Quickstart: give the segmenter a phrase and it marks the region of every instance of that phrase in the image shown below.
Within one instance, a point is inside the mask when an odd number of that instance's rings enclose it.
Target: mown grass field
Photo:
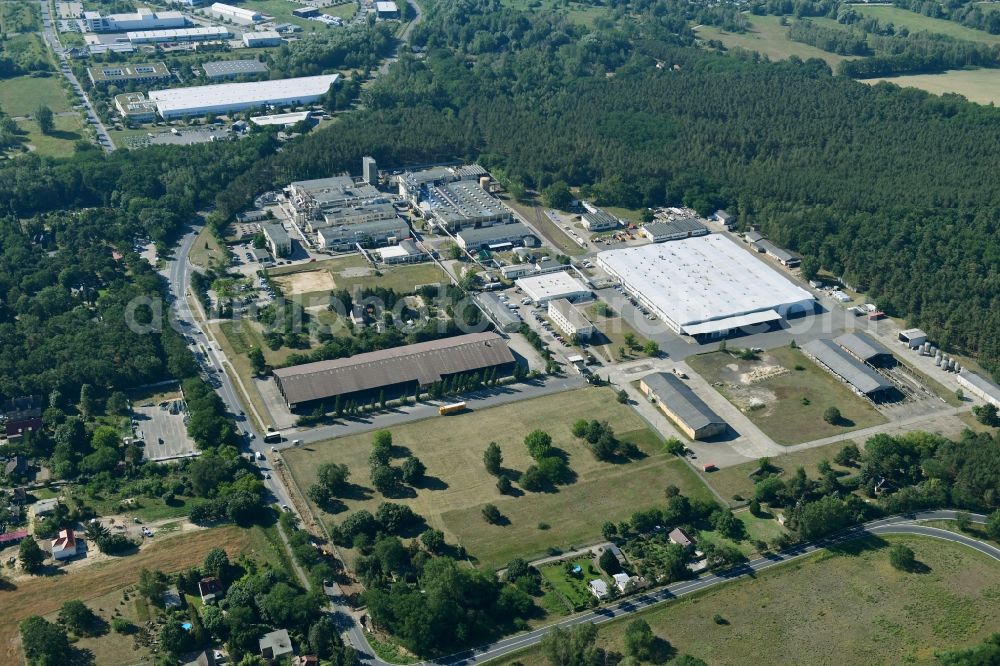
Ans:
[[[15,589],[0,591],[0,664],[21,664],[17,623],[31,615],[46,615],[55,611],[66,601],[76,599],[87,602],[137,582],[141,568],[157,569],[167,572],[175,572],[201,562],[208,551],[215,547],[223,547],[232,558],[259,549],[259,541],[250,530],[244,530],[234,527],[223,527],[186,533],[179,537],[165,538],[134,555],[105,561],[64,574],[37,577],[17,582]]]
[[[685,598],[656,607],[641,614],[657,635],[668,641],[680,653],[689,653],[715,666],[743,666],[747,664],[839,666],[845,664],[870,664],[935,663],[934,650],[974,645],[1000,628],[1000,616],[995,612],[1000,596],[1000,563],[961,545],[920,537],[891,537],[854,543],[838,554],[826,552]],[[914,549],[918,560],[930,569],[925,573],[902,573],[889,566],[887,546],[900,541]],[[598,645],[623,653],[623,636],[627,619],[600,626]],[[527,666],[542,666],[548,663],[537,648],[512,655],[504,666],[519,662]],[[712,620],[717,613],[729,623],[720,626]]]
[[[61,87],[58,75],[54,74],[47,77],[41,77],[21,76],[0,81],[0,107],[4,112],[13,117],[33,116],[36,110],[43,105],[48,106],[55,114],[71,110],[71,104],[64,89]]]
[[[722,395],[742,409],[749,419],[778,444],[792,445],[886,423],[887,419],[870,404],[857,396],[843,383],[811,361],[799,350],[785,347],[768,351],[757,361],[741,361],[727,353],[716,352],[694,356],[687,359],[688,364],[711,384],[722,382],[723,386],[716,386]],[[739,375],[764,366],[781,366],[789,371],[784,374],[748,384],[741,383]],[[824,411],[831,406],[838,408],[842,415],[841,423],[834,425],[823,420]],[[746,399],[760,399],[764,406],[758,409],[744,409]]]
[[[569,548],[600,540],[600,527],[605,520],[621,521],[637,510],[663,502],[665,486],[675,483],[688,496],[711,497],[710,491],[683,461],[662,452],[661,441],[632,409],[616,402],[611,389],[591,387],[447,417],[438,417],[390,429],[400,453],[413,453],[426,464],[429,482],[401,501],[407,503],[432,526],[444,530],[449,543],[460,543],[486,568],[500,567],[516,555],[531,559],[543,555],[549,547]],[[312,507],[320,519],[330,524],[339,523],[348,512],[366,509],[372,512],[385,498],[370,489],[368,463],[372,434],[364,433],[282,452],[299,487],[304,491],[315,481],[317,465],[327,462],[347,463],[356,486],[344,501],[347,509],[335,517]],[[526,434],[539,427],[552,435],[554,445],[566,453],[571,470],[577,475],[575,482],[552,492],[526,493],[520,496],[502,495],[495,487],[496,479],[486,472],[481,458],[490,441],[496,441],[503,452],[505,470],[522,471],[532,463],[522,442]],[[607,420],[621,439],[635,442],[647,457],[618,465],[597,461],[587,448],[570,434],[571,424],[579,418]],[[495,503],[510,523],[504,526],[488,525],[480,513],[486,503]]]
[[[54,116],[54,130],[48,135],[42,133],[35,119],[24,119],[17,121],[18,127],[27,133],[24,144],[32,151],[44,156],[59,157],[67,157],[74,154],[77,142],[87,138],[82,119],[75,111]]]
[[[191,248],[188,256],[189,260],[193,265],[206,269],[210,268],[212,262],[222,261],[227,266],[230,258],[229,250],[221,245],[207,225],[199,233]]]
[[[699,26],[695,32],[703,40],[719,40],[729,49],[740,48],[757,52],[766,56],[771,60],[785,60],[794,55],[802,59],[817,58],[824,60],[833,68],[846,57],[824,51],[818,48],[791,40],[787,35],[788,27],[780,25],[780,16],[752,16],[750,29],[744,33],[732,33],[726,32],[715,26]]]
[[[311,296],[318,294],[328,294],[329,290],[318,292],[303,291],[295,287],[294,274],[327,270],[334,280],[334,289],[346,289],[352,292],[356,289],[380,287],[394,290],[400,293],[411,293],[416,286],[436,283],[443,284],[449,283],[449,278],[434,262],[385,266],[380,267],[377,275],[374,268],[360,255],[349,255],[344,257],[312,263],[268,270],[268,274],[287,297],[308,302]]]
[[[904,87],[913,87],[938,95],[949,93],[960,94],[970,101],[981,104],[1000,104],[1000,77],[994,69],[979,69],[977,70],[952,70],[939,74],[919,74],[885,78],[867,79],[862,82],[873,85],[883,81]]]

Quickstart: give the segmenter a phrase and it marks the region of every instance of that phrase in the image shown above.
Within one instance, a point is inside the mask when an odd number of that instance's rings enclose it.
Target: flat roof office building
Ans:
[[[261,230],[265,237],[268,246],[272,254],[276,257],[284,257],[291,254],[291,240],[288,233],[280,223],[261,224]]]
[[[595,329],[591,321],[574,307],[567,299],[560,298],[548,301],[548,315],[555,325],[565,334],[570,337],[575,336],[579,339],[589,339],[595,333]]]
[[[409,226],[399,216],[391,219],[376,220],[345,226],[320,228],[317,233],[318,245],[323,249],[331,251],[347,251],[355,249],[359,245],[366,248],[393,245],[411,237]]]
[[[535,303],[541,305],[553,300],[562,298],[573,301],[589,298],[592,294],[589,288],[581,282],[564,271],[559,271],[541,275],[523,277],[516,280],[515,284]]]
[[[165,64],[160,62],[152,63],[111,65],[92,67],[87,68],[88,76],[94,86],[101,86],[114,84],[119,86],[131,84],[142,85],[167,81],[173,77]]]
[[[519,222],[515,222],[508,224],[500,224],[487,227],[464,229],[456,234],[457,244],[463,249],[470,252],[475,252],[482,249],[500,245],[512,245],[533,247],[537,245],[537,240],[531,231],[523,224]]]

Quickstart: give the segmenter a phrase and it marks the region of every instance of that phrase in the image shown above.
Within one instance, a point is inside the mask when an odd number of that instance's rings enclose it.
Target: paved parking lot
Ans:
[[[186,433],[185,412],[181,409],[170,410],[169,406],[180,405],[180,401],[167,401],[168,407],[162,407],[158,405],[134,408],[133,417],[136,422],[136,435],[142,437],[145,443],[144,457],[150,461],[165,460],[194,455],[198,452],[194,442]]]

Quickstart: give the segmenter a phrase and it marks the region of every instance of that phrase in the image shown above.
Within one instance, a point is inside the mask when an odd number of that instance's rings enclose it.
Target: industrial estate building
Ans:
[[[678,240],[693,237],[707,235],[710,231],[697,220],[690,218],[679,218],[670,220],[660,220],[645,224],[640,231],[641,235],[656,243]]]
[[[669,417],[687,437],[693,440],[707,439],[726,433],[727,423],[707,405],[677,376],[667,373],[654,373],[641,378],[639,385],[641,390],[647,396]]]
[[[155,12],[147,8],[140,8],[134,13],[112,14],[104,17],[97,11],[84,11],[82,17],[83,24],[87,32],[123,32],[185,27],[190,23],[181,11],[167,11]]]
[[[409,227],[405,221],[398,217],[383,219],[343,226],[320,228],[317,232],[317,241],[320,248],[331,251],[344,251],[355,250],[358,246],[369,248],[396,244],[412,236]]]
[[[168,81],[173,77],[165,64],[161,62],[154,63],[112,65],[87,68],[88,76],[94,86],[103,86],[113,84],[119,86],[131,84],[142,85]]]
[[[236,78],[240,76],[257,76],[268,73],[268,69],[266,64],[255,59],[245,59],[243,60],[230,60],[206,62],[202,66],[207,77],[214,80],[218,80],[230,78]]]
[[[595,329],[591,321],[574,307],[567,299],[559,298],[548,302],[548,314],[553,323],[565,334],[570,337],[575,336],[579,339],[585,340],[593,336]]]
[[[734,229],[736,225],[736,218],[725,210],[718,210],[713,214],[712,219],[722,225],[725,229],[730,231]]]
[[[620,220],[616,217],[602,210],[588,206],[588,208],[594,208],[581,216],[581,222],[586,229],[591,232],[597,232],[615,229],[621,226]]]
[[[264,235],[268,248],[274,257],[284,257],[291,254],[291,240],[288,233],[280,223],[261,224],[261,230]]]
[[[423,261],[429,258],[429,253],[424,250],[419,248],[414,241],[409,239],[400,241],[397,245],[381,248],[376,250],[381,262],[387,264],[414,263]]]
[[[957,382],[966,390],[972,394],[982,399],[988,403],[1000,408],[1000,386],[986,378],[978,374],[967,369],[962,369],[957,378]]]
[[[346,226],[380,220],[394,219],[398,217],[398,212],[391,202],[383,198],[379,198],[367,202],[352,206],[332,208],[320,211],[321,217],[317,219],[311,219],[306,222],[306,226],[309,231],[314,232],[326,227]]]
[[[457,244],[463,249],[469,252],[474,252],[486,248],[494,250],[505,249],[515,246],[535,247],[539,243],[530,229],[520,222],[485,227],[464,229],[455,235]]]
[[[156,118],[157,111],[155,102],[147,101],[142,93],[124,93],[115,96],[114,100],[115,106],[118,111],[123,117],[140,123],[147,122],[153,122]]]
[[[717,338],[749,326],[772,325],[793,314],[813,312],[814,297],[747,252],[723,235],[713,234],[678,241],[605,251],[597,255],[598,264],[621,282],[622,286],[646,308],[660,318],[676,333],[698,337]]]
[[[800,265],[801,261],[798,257],[778,246],[766,239],[760,239],[754,243],[755,249],[766,254],[787,267],[795,267]]]
[[[896,391],[895,387],[883,376],[838,345],[827,339],[818,339],[806,343],[801,347],[805,353],[851,386],[855,392],[876,401],[882,401],[890,398],[891,394]]]
[[[494,322],[501,331],[509,333],[519,330],[523,322],[522,318],[494,293],[490,292],[484,292],[478,295],[479,303],[487,314]]]
[[[274,370],[276,386],[291,409],[304,408],[325,401],[339,399],[372,400],[382,393],[387,397],[411,395],[416,387],[424,388],[462,374],[493,372],[507,374],[513,370],[515,360],[505,341],[498,334],[485,332],[463,335],[356,355],[352,357],[306,364]]]
[[[887,348],[863,332],[854,332],[835,337],[834,342],[860,361],[876,367],[888,367],[895,364],[895,358]]]
[[[564,271],[559,271],[545,274],[528,276],[517,279],[515,283],[525,294],[529,298],[538,305],[545,304],[552,300],[562,298],[571,301],[576,301],[592,296],[590,289],[581,282]]]
[[[233,83],[150,91],[149,99],[157,103],[158,113],[165,119],[216,113],[228,113],[267,105],[284,106],[296,106],[315,102],[322,98],[339,78],[338,74],[242,83]]]
[[[230,31],[224,27],[212,26],[200,27],[156,30],[132,31],[126,33],[126,37],[133,46],[137,44],[175,42],[217,41],[227,39],[231,36]]]
[[[351,176],[336,176],[325,178],[293,182],[284,190],[296,224],[307,225],[313,220],[323,220],[325,212],[340,208],[351,207],[373,202],[382,195],[377,188],[365,182],[356,182]]]
[[[246,47],[251,48],[278,46],[282,44],[283,39],[280,33],[272,30],[264,31],[248,32],[244,33],[242,39]]]
[[[497,199],[487,192],[479,183],[472,181],[458,181],[443,184],[429,188],[421,205],[421,209],[429,212],[434,222],[443,229],[454,231],[472,227],[477,228],[510,222],[513,218],[512,213]]]
[[[213,15],[219,18],[225,19],[241,25],[249,25],[262,20],[262,15],[257,11],[222,3],[216,2],[209,9]]]

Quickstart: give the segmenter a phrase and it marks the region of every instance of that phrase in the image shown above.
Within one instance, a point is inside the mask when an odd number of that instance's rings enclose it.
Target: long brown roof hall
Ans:
[[[347,358],[309,363],[275,370],[273,374],[278,388],[291,410],[307,403],[348,395],[384,389],[389,391],[395,388],[402,392],[412,389],[417,382],[421,386],[428,386],[447,377],[495,368],[512,369],[515,360],[504,339],[492,332],[481,332],[360,354]]]

